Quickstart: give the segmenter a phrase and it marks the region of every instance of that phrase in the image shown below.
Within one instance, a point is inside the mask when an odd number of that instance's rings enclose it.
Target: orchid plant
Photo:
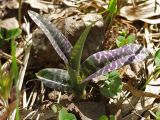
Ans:
[[[106,50],[98,52],[90,56],[85,60],[82,63],[81,58],[83,49],[85,41],[90,30],[93,24],[89,25],[83,32],[82,34],[73,47],[67,38],[50,22],[42,17],[38,14],[32,11],[28,11],[29,15],[34,22],[39,26],[48,38],[50,41],[55,50],[58,54],[63,60],[66,65],[67,70],[56,68],[46,68],[39,71],[36,75],[40,80],[42,80],[45,85],[51,88],[62,90],[72,90],[75,95],[77,96],[81,96],[85,93],[85,89],[87,84],[89,80],[91,80],[96,77],[112,71],[130,63],[136,63],[145,60],[149,55],[149,54],[148,50],[141,45],[139,44],[131,44],[125,45],[119,48],[111,50]]]

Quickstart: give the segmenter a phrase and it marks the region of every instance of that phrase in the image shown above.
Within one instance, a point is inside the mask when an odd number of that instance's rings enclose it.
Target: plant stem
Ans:
[[[19,120],[19,92],[17,84],[17,81],[19,77],[19,73],[18,72],[19,70],[18,69],[16,55],[15,56],[16,52],[16,48],[15,39],[12,39],[11,43],[11,47],[12,61],[12,79],[10,80],[13,80],[15,84],[16,88],[15,87],[16,91],[16,120]]]
[[[18,0],[19,4],[18,15],[19,26],[21,26],[21,22],[22,10],[22,0]]]

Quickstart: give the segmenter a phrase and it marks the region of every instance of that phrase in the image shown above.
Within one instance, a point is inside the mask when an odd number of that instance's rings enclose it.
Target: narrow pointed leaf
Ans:
[[[82,65],[82,68],[81,68],[84,73],[85,76],[91,75],[85,79],[85,81],[106,73],[112,71],[121,67],[128,64],[133,63],[139,62],[145,60],[149,55],[149,53],[147,49],[140,45],[136,44],[128,44],[130,45],[126,45],[120,48],[108,51],[102,51],[94,54],[88,58],[84,62]]]
[[[68,40],[54,25],[49,21],[45,19],[38,14],[32,11],[29,11],[28,13],[31,18],[42,30],[46,35],[50,41],[52,45],[58,54],[64,61],[67,65],[69,57],[71,52],[72,46],[70,42]]]
[[[36,72],[37,79],[38,77],[47,87],[55,89],[63,90],[68,88],[68,83],[70,79],[70,78],[67,71],[62,69],[51,68],[48,68],[40,70],[37,74]]]
[[[80,65],[82,54],[85,41],[90,30],[92,26],[93,25],[88,25],[90,26],[87,26],[85,30],[84,30],[82,34],[76,43],[71,53],[70,66],[71,64],[72,69],[77,70],[75,71],[79,71],[80,67]]]

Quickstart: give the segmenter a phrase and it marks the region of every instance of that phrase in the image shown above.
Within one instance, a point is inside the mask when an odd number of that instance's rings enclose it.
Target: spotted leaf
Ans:
[[[46,68],[41,70],[37,73],[36,74],[37,78],[39,78],[47,87],[61,90],[67,89],[69,85],[68,84],[68,80],[69,82],[70,78],[68,74],[68,71],[62,69],[50,68]]]
[[[133,63],[139,62],[145,60],[149,55],[149,53],[147,49],[142,46],[138,44],[129,44],[120,48],[112,50],[106,51],[102,51],[94,54],[87,58],[82,64],[81,70],[82,70],[84,75],[87,76],[89,76],[84,80],[86,81],[98,76],[114,70],[119,68],[123,66],[128,64]]]
[[[31,18],[42,30],[46,35],[50,41],[52,45],[58,54],[64,61],[67,65],[68,64],[68,60],[71,52],[72,46],[70,42],[68,40],[54,25],[49,21],[45,19],[38,14],[32,11],[29,11],[28,13]]]

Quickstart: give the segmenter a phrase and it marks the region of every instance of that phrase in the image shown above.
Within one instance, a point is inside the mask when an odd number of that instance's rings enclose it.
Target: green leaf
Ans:
[[[110,120],[116,120],[115,116],[114,115],[110,115]]]
[[[160,66],[160,49],[156,52],[154,60],[155,64],[157,67]]]
[[[116,12],[117,10],[117,0],[110,0],[109,4],[108,9],[112,14]]]
[[[7,30],[3,28],[0,28],[0,39],[5,39],[5,36],[7,32]]]
[[[56,112],[57,114],[58,110],[56,105],[52,105],[51,108],[55,114]]]
[[[108,73],[104,76],[105,78],[103,85],[100,89],[101,94],[107,97],[111,97],[111,98],[115,97],[118,93],[122,91],[122,84],[120,76],[118,72],[119,71],[114,70],[116,71],[113,71],[109,73]]]
[[[16,46],[15,39],[12,39],[11,42],[11,48],[12,62],[12,68],[11,66],[12,72],[12,79],[14,79],[15,84],[16,84],[19,77],[19,68],[17,64],[16,51]]]
[[[11,73],[3,73],[0,69],[0,96],[4,98],[3,99],[7,101],[10,96],[11,89],[13,84],[13,80],[11,80]]]
[[[47,87],[51,88],[64,90],[64,89],[68,88],[69,84],[68,86],[68,83],[70,79],[69,74],[68,76],[68,71],[62,69],[50,68],[46,68],[41,70],[37,73],[36,74],[37,78],[39,78]]]
[[[113,18],[116,16],[117,12],[117,0],[111,0],[109,1],[108,10],[109,12],[106,18],[105,19],[106,24],[105,22],[106,25],[106,29],[110,29],[111,26],[113,22]]]
[[[122,30],[121,32],[120,30],[120,34],[119,32],[120,36],[122,36],[126,37],[128,33],[127,32],[126,30]]]
[[[71,68],[77,71],[79,71],[80,67],[81,58],[84,45],[85,41],[90,30],[92,26],[92,24],[88,26],[87,25],[86,29],[85,29],[80,37],[73,48],[71,53],[70,64]]]
[[[68,67],[68,71],[71,79],[71,83],[72,89],[74,87],[79,83],[78,79],[79,73],[75,70],[70,67]]]
[[[61,103],[55,103],[55,104],[51,106],[51,108],[54,113],[58,113],[62,108],[64,108]]]
[[[79,97],[81,94],[82,96],[82,94],[84,91],[85,86],[81,84],[82,79],[79,73],[75,70],[74,70],[70,67],[68,67],[68,71],[70,76],[71,82],[71,87],[74,92],[75,95]]]
[[[5,35],[5,40],[7,40],[7,41],[12,39],[16,39],[22,32],[23,31],[19,28],[15,28],[13,29],[7,30],[6,37]]]
[[[130,43],[134,43],[134,42],[136,38],[135,34],[132,34],[128,36],[126,40],[127,40],[126,43],[129,44]]]
[[[156,113],[156,119],[160,120],[160,111],[156,111],[155,115]]]
[[[74,114],[70,113],[69,114],[67,110],[63,108],[63,110],[62,108],[59,112],[58,120],[77,120],[77,119]]]
[[[116,43],[118,47],[120,47],[124,45],[125,45],[126,39],[124,36],[118,36],[117,40],[116,38]]]
[[[118,37],[116,41],[117,46],[120,47],[130,43],[134,43],[135,39],[135,34],[133,34],[129,35],[126,39],[126,37],[121,35],[119,36]]]
[[[0,50],[2,48],[5,42],[5,33],[6,35],[7,30],[3,28],[0,28]]]
[[[6,42],[10,41],[8,40],[16,39],[16,37],[18,37],[21,33],[21,29],[17,28],[12,29],[8,30],[4,28],[0,28],[0,48],[2,48],[2,47],[5,43]]]
[[[98,119],[101,120],[109,120],[107,116],[103,115]]]
[[[58,113],[63,107],[60,103],[55,103],[55,104],[51,106],[51,110],[52,109],[54,113]]]
[[[0,29],[0,40],[4,39],[3,38],[3,32],[1,27]]]

